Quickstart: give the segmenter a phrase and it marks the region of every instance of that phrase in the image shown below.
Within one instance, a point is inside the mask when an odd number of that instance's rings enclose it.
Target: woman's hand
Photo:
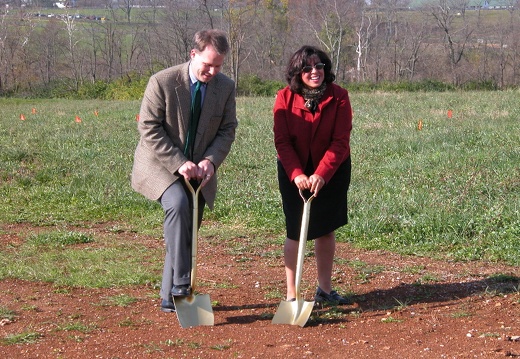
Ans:
[[[325,180],[320,175],[314,174],[309,177],[310,186],[310,190],[314,195],[316,197],[318,193],[325,184]]]
[[[294,180],[295,184],[299,190],[308,190],[316,196],[321,189],[325,184],[325,180],[320,175],[314,174],[309,177],[303,174],[298,176]]]
[[[302,175],[298,175],[294,180],[294,182],[298,189],[302,191],[311,188],[311,183],[309,179],[305,174],[300,174]]]

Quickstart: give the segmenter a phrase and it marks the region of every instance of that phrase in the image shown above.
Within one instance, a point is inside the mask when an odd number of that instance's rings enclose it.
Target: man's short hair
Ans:
[[[224,31],[216,29],[211,29],[207,30],[202,30],[196,33],[194,37],[194,43],[193,47],[196,51],[201,52],[205,49],[207,45],[211,45],[216,51],[220,55],[226,55],[229,51],[230,47],[228,42],[226,33]]]

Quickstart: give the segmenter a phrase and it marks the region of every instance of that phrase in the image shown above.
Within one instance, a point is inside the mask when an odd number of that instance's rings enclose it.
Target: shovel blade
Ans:
[[[214,326],[214,316],[209,295],[193,295],[185,297],[174,297],[174,302],[179,322],[182,328],[185,328],[204,325],[209,326]]]
[[[296,301],[282,301],[279,306],[272,320],[272,324],[280,324],[299,325],[300,327],[304,327],[308,320],[314,306],[314,301],[294,300]]]

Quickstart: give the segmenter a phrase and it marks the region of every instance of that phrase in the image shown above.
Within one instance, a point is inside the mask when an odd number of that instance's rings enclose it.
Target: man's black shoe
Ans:
[[[173,286],[171,293],[172,296],[189,296],[191,293],[191,286],[189,285],[176,285],[178,286]]]
[[[176,312],[175,306],[173,302],[173,300],[170,296],[169,300],[165,300],[163,299],[161,303],[161,311],[166,312]]]

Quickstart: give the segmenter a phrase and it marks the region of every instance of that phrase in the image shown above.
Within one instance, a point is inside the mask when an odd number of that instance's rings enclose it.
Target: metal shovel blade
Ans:
[[[200,184],[195,190],[188,180],[185,180],[186,185],[192,195],[193,202],[192,227],[192,250],[191,254],[192,258],[191,279],[191,295],[184,297],[173,297],[178,319],[182,328],[204,325],[210,326],[214,326],[214,316],[209,295],[194,295],[196,284],[197,262],[198,219],[198,195],[201,188]]]
[[[295,300],[293,301],[282,301],[279,306],[272,320],[272,324],[281,324],[298,325],[303,328],[307,322],[310,315],[314,306],[314,301]]]
[[[214,326],[214,316],[209,295],[205,294],[203,295],[193,295],[185,297],[174,297],[174,302],[179,322],[182,328],[185,328],[203,325],[210,326]]]

